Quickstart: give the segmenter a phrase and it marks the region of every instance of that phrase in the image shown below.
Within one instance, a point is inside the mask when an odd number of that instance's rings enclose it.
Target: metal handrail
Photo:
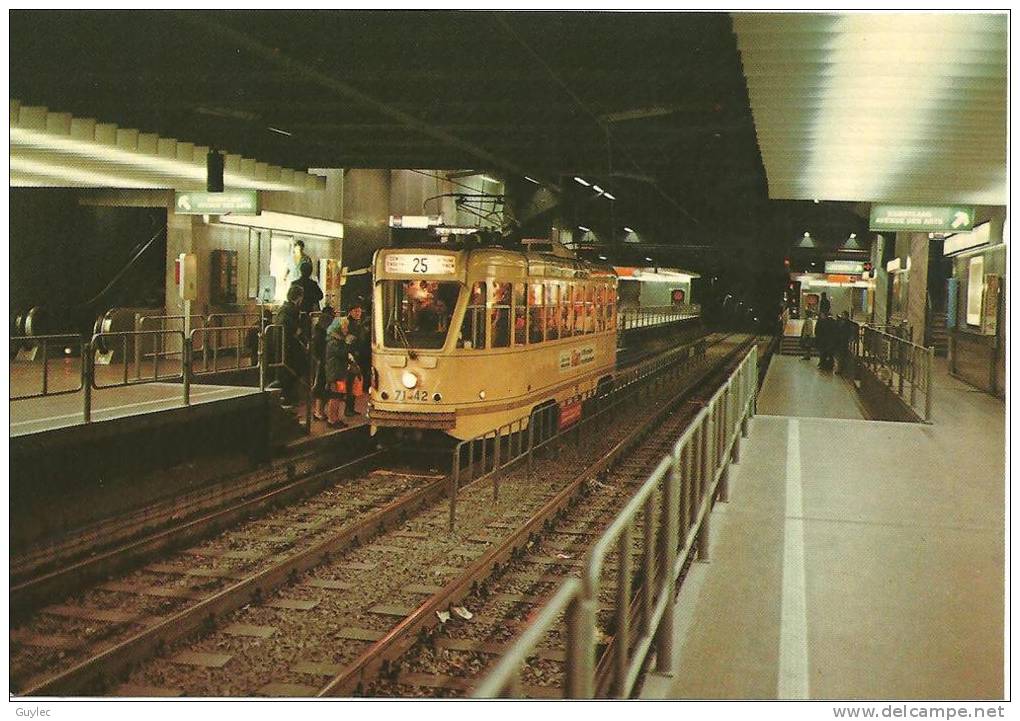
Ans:
[[[878,381],[886,385],[918,415],[923,415],[924,421],[930,423],[932,419],[934,346],[926,347],[916,344],[897,335],[885,332],[872,325],[855,323],[857,331],[852,340],[854,360],[858,367],[868,372]],[[923,394],[923,408],[919,407],[919,392]]]
[[[193,369],[193,375],[200,375],[217,373],[221,370],[238,370],[254,368],[258,365],[257,351],[246,366],[241,364],[242,351],[246,349],[248,335],[252,330],[258,331],[256,326],[209,326],[193,329],[190,334],[192,350],[201,347],[207,347],[205,340],[209,334],[213,334],[212,368],[210,368],[208,353],[203,353],[203,362],[201,370]],[[231,347],[235,352],[235,363],[228,368],[221,369],[219,363],[219,344],[218,340],[221,333],[231,333],[236,335],[236,343]],[[196,344],[196,339],[202,340],[201,345]]]
[[[618,555],[615,605],[617,617],[609,681],[615,697],[628,697],[652,648],[656,651],[656,669],[670,671],[673,661],[673,635],[671,607],[677,581],[693,552],[702,560],[709,559],[709,515],[716,500],[728,500],[728,463],[738,461],[740,438],[747,436],[749,420],[755,413],[758,359],[756,345],[751,347],[735,371],[699,412],[675,443],[671,454],[665,456],[607,528],[588,554],[580,588],[570,578],[538,613],[527,632],[518,639],[473,694],[478,698],[520,693],[519,669],[559,618],[566,612],[567,638],[565,698],[592,698],[595,693],[595,648],[600,586],[607,558],[614,550]],[[640,570],[633,574],[631,550],[638,519],[643,518],[644,553]],[[633,599],[640,599],[640,633],[632,641],[630,614]]]
[[[89,359],[86,365],[86,385],[96,389],[160,382],[170,379],[184,378],[187,359],[186,339],[183,330],[142,330],[140,331],[102,331],[93,335],[89,344],[90,348]],[[129,340],[133,340],[136,348],[140,345],[139,340],[148,337],[162,339],[168,337],[175,337],[181,340],[181,372],[160,375],[160,365],[161,353],[152,353],[152,376],[142,377],[141,361],[139,361],[134,379],[130,379],[127,349]],[[121,338],[124,359],[123,380],[118,383],[97,385],[95,375],[95,353],[103,339]]]
[[[11,401],[81,392],[84,383],[84,363],[81,363],[77,387],[54,391],[50,389],[49,376],[50,365],[48,352],[51,341],[59,340],[65,348],[68,340],[73,340],[80,358],[82,354],[86,352],[81,335],[76,333],[64,334],[34,335],[12,340],[12,342],[24,343],[29,342],[37,343],[42,356],[42,373],[41,382],[42,388],[39,393],[31,393],[20,395],[10,395]]]
[[[658,326],[700,316],[700,306],[695,304],[675,306],[661,306],[624,309],[619,312],[619,326],[620,330]]]
[[[522,460],[526,461],[530,476],[535,452],[552,443],[571,431],[579,444],[582,429],[592,422],[617,409],[621,403],[633,401],[638,397],[630,391],[634,385],[666,368],[705,357],[706,339],[700,339],[662,354],[650,362],[616,376],[611,391],[599,393],[597,388],[577,397],[576,403],[595,403],[596,409],[568,427],[560,428],[556,423],[559,405],[553,404],[545,406],[484,433],[457,443],[452,452],[449,499],[449,523],[451,530],[455,527],[457,497],[464,469],[469,480],[480,480],[492,476],[494,498],[498,500],[499,490],[498,471],[509,468]],[[488,452],[491,440],[492,454]]]

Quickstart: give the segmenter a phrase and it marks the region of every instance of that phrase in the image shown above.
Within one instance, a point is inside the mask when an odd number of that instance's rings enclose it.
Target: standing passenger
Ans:
[[[839,331],[834,320],[826,313],[822,313],[816,327],[815,334],[818,347],[820,360],[818,366],[821,370],[830,371],[833,367],[833,356],[838,339]]]
[[[367,323],[363,321],[363,307],[360,299],[352,305],[347,315],[352,356],[354,361],[348,379],[348,389],[345,406],[345,416],[356,416],[353,382],[360,377],[363,387],[365,382],[365,373],[370,372],[371,366],[371,332]]]
[[[313,417],[317,420],[327,420],[325,408],[328,397],[326,383],[326,359],[327,331],[335,316],[333,308],[327,304],[323,309],[312,330],[311,341],[312,356],[315,360],[315,377],[313,387],[314,408]]]
[[[802,328],[800,342],[801,347],[804,353],[801,359],[810,360],[812,353],[812,348],[815,330],[815,324],[812,311],[808,310]]]
[[[349,380],[349,368],[352,361],[350,338],[350,323],[346,315],[334,319],[327,328],[325,355],[325,380],[328,399],[327,406],[327,425],[336,429],[346,425],[341,418],[341,406],[344,399],[350,395]]]
[[[282,345],[282,363],[277,372],[277,384],[282,390],[282,404],[284,408],[291,408],[296,399],[295,388],[297,379],[302,374],[305,363],[299,335],[300,331],[300,308],[303,298],[303,291],[300,285],[293,285],[288,289],[287,299],[278,310],[273,324],[281,326],[280,334]]]

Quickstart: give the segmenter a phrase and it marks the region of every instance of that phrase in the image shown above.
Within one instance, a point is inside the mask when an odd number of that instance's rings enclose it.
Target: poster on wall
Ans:
[[[993,274],[989,274],[985,276],[984,283],[985,288],[981,324],[981,330],[983,334],[994,335],[997,331],[998,307],[1000,284],[1000,276]]]
[[[983,256],[977,256],[970,259],[968,272],[966,321],[968,325],[976,327],[980,326],[982,317],[982,302],[984,283]]]

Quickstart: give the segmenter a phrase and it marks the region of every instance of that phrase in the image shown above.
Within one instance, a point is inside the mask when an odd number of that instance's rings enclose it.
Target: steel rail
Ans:
[[[443,610],[468,595],[479,582],[489,577],[495,569],[507,561],[539,530],[552,518],[571,503],[584,489],[585,482],[593,476],[608,470],[619,458],[641,442],[650,430],[679,404],[684,401],[703,379],[715,370],[710,367],[707,372],[688,380],[672,399],[661,404],[656,412],[633,429],[600,459],[575,475],[558,493],[537,511],[509,537],[486,553],[467,568],[465,572],[427,599],[384,636],[369,647],[320,690],[316,696],[323,697],[349,695],[361,688],[374,674],[386,671],[388,663],[398,658],[413,646],[421,632],[435,626],[438,622],[436,611]],[[472,484],[484,480],[485,476],[472,480]],[[723,362],[728,362],[731,354],[727,354]]]
[[[333,468],[316,472],[215,511],[131,541],[96,555],[19,582],[9,588],[11,621],[16,621],[27,616],[48,600],[69,595],[88,583],[96,581],[112,573],[128,570],[136,563],[160,551],[171,550],[184,544],[202,539],[229,524],[294,498],[309,494],[333,481],[335,475],[361,472],[362,467],[386,451],[379,449]]]
[[[335,534],[269,567],[235,583],[212,596],[170,616],[108,649],[22,691],[23,696],[42,695],[47,696],[80,694],[86,692],[91,684],[103,683],[120,675],[132,665],[146,659],[164,647],[201,630],[217,617],[258,600],[299,573],[318,565],[331,556],[382,532],[389,526],[403,521],[412,512],[445,496],[449,478],[445,476],[408,493]]]

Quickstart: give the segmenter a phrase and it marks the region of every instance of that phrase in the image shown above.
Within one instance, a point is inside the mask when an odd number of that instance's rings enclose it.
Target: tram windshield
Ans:
[[[438,349],[443,347],[447,336],[461,285],[454,281],[431,281],[414,279],[410,280],[382,280],[384,346],[392,348]]]

